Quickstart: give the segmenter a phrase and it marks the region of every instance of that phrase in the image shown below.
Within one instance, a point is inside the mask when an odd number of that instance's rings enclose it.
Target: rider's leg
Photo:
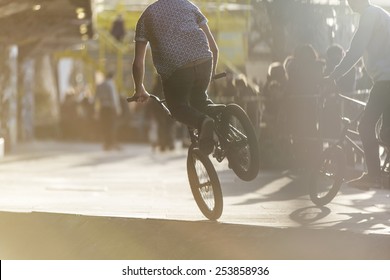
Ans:
[[[210,60],[205,62],[194,67],[194,72],[195,82],[190,97],[190,102],[191,106],[206,114],[207,106],[213,102],[208,98],[207,91],[210,82],[212,67],[212,60]],[[214,131],[214,120],[211,118],[206,116],[203,120],[200,126],[199,141],[199,146],[202,151],[207,154],[211,153],[214,147],[214,141],[213,137]]]
[[[168,108],[171,112],[172,116],[178,121],[188,126],[195,128],[199,128],[202,122],[206,115],[191,105],[191,98],[193,94],[193,91],[196,86],[196,77],[194,73],[195,66],[177,70],[171,77],[163,82],[163,87],[164,93]],[[206,97],[201,96],[204,100],[205,103]]]
[[[195,107],[198,110],[205,113],[207,109],[208,105],[213,103],[209,98],[207,94],[207,90],[210,83],[212,67],[212,62],[211,60],[204,63],[198,65],[194,67],[194,72],[195,82],[190,96],[190,100],[191,106]]]
[[[359,126],[359,131],[363,146],[367,168],[367,174],[361,181],[365,180],[369,183],[380,181],[380,170],[379,145],[376,137],[375,128],[376,124],[385,109],[389,99],[389,94],[388,90],[390,86],[390,81],[384,81],[382,82],[377,82],[371,90],[369,100],[367,104]]]
[[[209,102],[206,91],[210,81],[212,62],[210,60],[197,65],[197,64],[177,71],[167,80],[163,82],[163,88],[168,107],[170,110],[173,117],[177,120],[189,126],[200,130],[200,148],[206,153],[211,153],[213,146],[212,139],[214,124],[213,120],[204,113],[202,112]]]

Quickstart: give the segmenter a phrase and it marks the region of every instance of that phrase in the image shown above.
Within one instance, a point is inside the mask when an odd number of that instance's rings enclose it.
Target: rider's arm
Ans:
[[[215,40],[211,32],[207,23],[203,23],[205,24],[200,25],[200,27],[206,35],[206,37],[207,37],[210,49],[213,54],[213,73],[212,71],[213,76],[215,75],[219,52],[216,41]]]
[[[351,41],[350,47],[345,56],[340,63],[330,75],[329,77],[334,80],[336,80],[340,78],[350,70],[359,60],[362,56],[368,45],[374,29],[376,17],[374,11],[371,9],[367,9],[362,15],[360,19],[359,26]]]
[[[145,66],[145,59],[146,53],[147,41],[136,41],[135,44],[135,52],[133,64],[132,68],[133,72],[133,77],[135,89],[135,93],[134,95],[138,97],[138,101],[142,102],[147,100],[148,96],[149,96],[144,87],[143,80],[144,82]]]

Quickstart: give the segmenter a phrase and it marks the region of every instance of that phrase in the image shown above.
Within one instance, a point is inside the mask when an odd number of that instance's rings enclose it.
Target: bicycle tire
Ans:
[[[346,168],[346,158],[345,154],[343,150],[340,146],[332,146],[334,147],[329,147],[322,152],[316,165],[311,175],[309,188],[309,192],[310,198],[313,203],[318,206],[323,206],[331,202],[338,193],[343,182]]]
[[[222,134],[226,139],[228,144],[224,148],[226,151],[226,155],[229,162],[229,166],[239,178],[245,181],[250,181],[256,178],[259,172],[260,164],[259,144],[257,138],[254,128],[247,114],[241,107],[236,104],[228,104],[223,111],[221,116]]]
[[[191,145],[188,150],[187,163],[187,173],[192,193],[196,203],[204,216],[210,220],[217,220],[222,215],[223,205],[223,198],[219,179],[215,169],[210,159],[197,148]]]

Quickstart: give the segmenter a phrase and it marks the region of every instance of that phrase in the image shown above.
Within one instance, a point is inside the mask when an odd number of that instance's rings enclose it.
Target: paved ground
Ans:
[[[219,222],[208,222],[201,214],[193,200],[188,184],[185,166],[186,150],[180,149],[166,153],[153,153],[148,145],[125,145],[122,151],[103,152],[98,144],[81,143],[35,142],[19,145],[13,153],[0,160],[0,257],[4,259],[390,259],[390,190],[378,190],[361,193],[345,185],[331,204],[321,208],[313,206],[308,196],[304,177],[287,171],[262,171],[256,180],[248,183],[240,180],[223,164],[216,163],[224,194],[224,211]]]

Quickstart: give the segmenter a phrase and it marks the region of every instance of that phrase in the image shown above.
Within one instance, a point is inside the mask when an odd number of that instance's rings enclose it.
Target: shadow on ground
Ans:
[[[176,259],[180,260],[193,259],[268,259],[300,260],[311,259],[390,259],[390,239],[387,235],[360,234],[335,230],[318,230],[302,228],[288,229],[282,229],[219,223],[206,221],[182,221],[102,217],[60,214],[40,213],[18,213],[0,212],[0,259],[53,259],[57,260],[70,259],[101,259],[105,260],[114,259],[147,259],[151,260],[166,259]]]

